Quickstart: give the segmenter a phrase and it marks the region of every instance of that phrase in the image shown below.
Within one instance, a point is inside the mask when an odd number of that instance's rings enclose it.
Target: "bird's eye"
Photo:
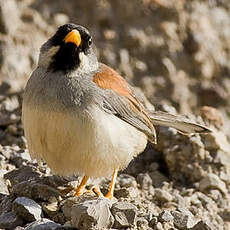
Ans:
[[[92,38],[89,38],[88,43],[89,47],[92,43]]]

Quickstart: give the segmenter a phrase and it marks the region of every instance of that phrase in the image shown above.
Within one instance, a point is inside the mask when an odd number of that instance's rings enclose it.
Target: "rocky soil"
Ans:
[[[0,229],[34,230],[89,229],[152,229],[161,230],[170,229],[189,230],[230,229],[230,50],[230,7],[229,0],[169,0],[112,0],[79,1],[71,0],[66,1],[60,0],[1,0],[0,5]],[[61,25],[69,21],[84,25],[92,32],[96,46],[95,50],[100,60],[110,65],[124,75],[128,81],[141,89],[155,108],[175,114],[179,113],[188,114],[189,119],[208,125],[213,129],[213,133],[206,135],[183,136],[172,129],[158,127],[158,144],[154,146],[149,144],[144,153],[138,156],[125,171],[119,173],[115,191],[116,200],[110,201],[104,198],[96,198],[93,194],[87,193],[79,198],[73,197],[73,191],[81,178],[76,177],[66,178],[55,176],[45,164],[31,160],[27,149],[20,118],[23,87],[31,72],[36,65],[41,44]],[[110,178],[102,178],[91,183],[98,183],[104,194],[108,189]]]

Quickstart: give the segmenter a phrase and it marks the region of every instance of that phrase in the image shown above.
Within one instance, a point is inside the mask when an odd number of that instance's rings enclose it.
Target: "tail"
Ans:
[[[202,125],[192,122],[185,118],[178,116],[174,115],[159,111],[155,112],[156,111],[149,111],[148,114],[150,118],[153,125],[157,125],[161,126],[170,127],[177,129],[180,132],[184,134],[199,133],[208,133],[212,132],[210,129]]]

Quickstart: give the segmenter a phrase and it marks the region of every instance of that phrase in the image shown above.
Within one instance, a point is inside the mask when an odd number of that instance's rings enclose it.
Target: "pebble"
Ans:
[[[194,227],[195,221],[193,217],[192,214],[185,211],[186,212],[172,211],[171,210],[172,217],[173,215],[173,220],[175,227],[179,229],[180,230],[184,230],[192,227],[193,225]]]
[[[133,204],[126,202],[118,202],[112,205],[111,211],[114,217],[114,228],[124,228],[129,227],[133,224],[134,224],[137,212],[137,208]]]
[[[172,195],[168,192],[163,190],[163,189],[158,188],[156,189],[155,190],[155,198],[161,202],[169,202],[173,200],[173,199]]]
[[[0,193],[3,194],[7,194],[8,196],[9,193],[7,184],[3,178],[3,177],[0,176]]]
[[[127,174],[121,174],[120,176],[119,174],[118,180],[121,187],[125,187],[126,188],[131,187],[135,187],[136,185],[136,181],[134,177]]]
[[[159,220],[162,222],[168,222],[173,221],[174,218],[170,212],[171,211],[165,210],[159,214]]]
[[[103,228],[111,228],[114,222],[114,219],[110,211],[111,203],[112,202],[105,198],[100,198],[96,200],[87,200],[78,204],[74,204],[72,207],[71,214],[71,222],[73,227],[78,228],[84,230],[86,230],[93,226],[94,226],[100,229]]]
[[[137,179],[137,183],[140,185],[141,189],[148,190],[148,189],[152,184],[152,180],[148,173],[140,173],[139,175],[138,173]]]
[[[52,201],[54,202],[44,203],[42,204],[42,208],[45,213],[49,216],[53,216],[53,215],[57,214],[57,213],[59,210],[58,202],[56,201]]]
[[[63,213],[67,220],[71,220],[71,214],[72,206],[77,203],[78,203],[78,198],[76,197],[70,197],[66,199],[62,202],[61,203],[61,209]]]
[[[148,229],[148,221],[143,217],[139,217],[138,219],[137,217],[136,223],[137,227],[139,228],[137,229]]]
[[[209,173],[211,174],[209,174],[202,179],[199,183],[199,187],[200,191],[204,192],[208,190],[209,189],[217,189],[221,191],[222,193],[226,194],[227,192],[226,184],[221,180],[220,179],[217,175],[213,174]]]
[[[19,217],[26,221],[31,222],[38,220],[40,220],[42,217],[42,209],[40,205],[33,200],[25,197],[19,197],[15,199],[12,205],[12,211]]]
[[[150,220],[149,224],[150,228],[151,226],[153,229],[158,222],[158,218],[155,216]]]

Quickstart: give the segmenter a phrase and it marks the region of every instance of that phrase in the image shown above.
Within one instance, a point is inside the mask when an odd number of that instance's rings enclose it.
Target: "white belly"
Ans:
[[[32,106],[28,106],[23,104],[23,120],[26,138],[31,156],[38,159],[42,159],[46,162],[53,172],[62,175],[81,174],[85,174],[91,177],[97,177],[106,176],[112,173],[115,168],[125,168],[132,159],[136,155],[143,151],[147,143],[147,136],[132,126],[113,115],[108,114],[97,108],[91,109],[90,112],[82,112],[78,115],[62,112],[55,112],[36,108]]]

